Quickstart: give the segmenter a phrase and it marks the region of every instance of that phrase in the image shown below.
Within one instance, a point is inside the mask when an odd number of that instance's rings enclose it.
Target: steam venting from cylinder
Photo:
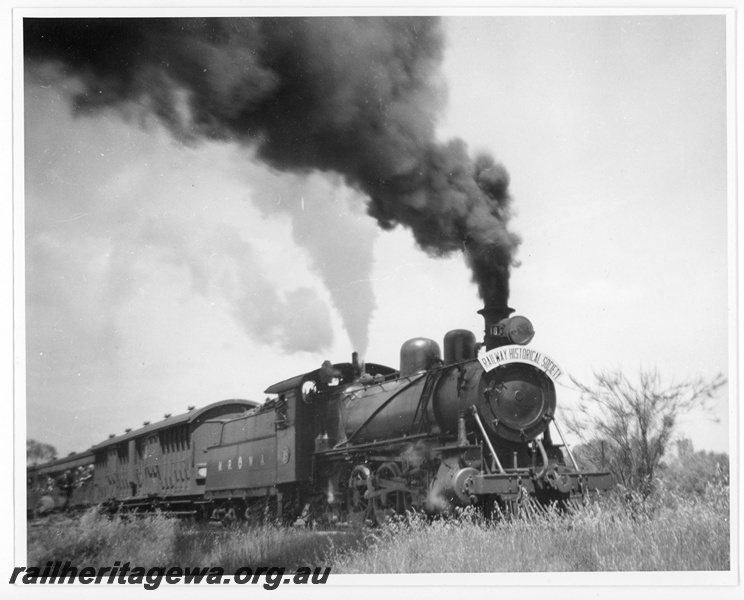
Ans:
[[[235,141],[252,147],[258,158],[278,171],[304,173],[313,171],[336,173],[368,199],[367,210],[384,230],[400,225],[410,228],[418,245],[433,256],[463,251],[485,305],[506,305],[509,292],[509,268],[520,239],[506,228],[510,218],[509,175],[488,153],[471,157],[463,140],[437,141],[434,130],[445,98],[438,74],[443,55],[443,32],[440,19],[427,17],[361,18],[230,18],[24,19],[24,50],[29,61],[54,61],[67,76],[79,78],[83,89],[74,97],[74,109],[81,114],[112,106],[130,115],[137,106],[156,116],[177,139],[192,142],[202,139]],[[354,304],[341,297],[343,285],[331,291],[349,331],[357,331],[363,347],[373,302],[364,311],[343,309]],[[371,278],[371,255],[365,264],[357,264],[354,279]]]

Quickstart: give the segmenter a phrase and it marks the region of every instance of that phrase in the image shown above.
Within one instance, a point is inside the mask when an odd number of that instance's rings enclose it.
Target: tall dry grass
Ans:
[[[727,487],[719,486],[710,489],[704,497],[684,497],[661,490],[651,498],[643,499],[634,495],[617,494],[600,500],[571,515],[562,514],[555,510],[528,518],[486,523],[468,512],[458,517],[429,521],[417,516],[395,520],[375,533],[375,539],[365,548],[334,556],[334,573],[546,572],[631,571],[669,571],[728,570],[730,566],[729,541],[729,499]]]
[[[158,515],[138,518],[107,517],[92,509],[79,518],[63,518],[30,528],[28,538],[28,565],[43,567],[47,562],[68,561],[72,564],[99,567],[113,565],[115,561],[148,568],[173,566],[190,567],[219,566],[227,573],[234,573],[235,569],[245,566],[284,566],[290,571],[302,566],[328,566],[327,556],[339,554],[349,549],[357,549],[367,536],[366,532],[359,530],[319,532],[311,530],[270,525],[229,529],[207,524],[193,524]]]
[[[729,498],[727,485],[709,486],[704,495],[684,495],[661,488],[647,499],[629,494],[613,494],[569,515],[553,511],[523,519],[486,522],[471,510],[454,517],[432,520],[420,515],[403,516],[375,530],[354,529],[323,532],[289,527],[267,526],[227,530],[215,526],[190,524],[161,516],[134,519],[108,518],[90,510],[79,518],[65,518],[29,528],[28,565],[43,567],[48,561],[70,561],[72,565],[111,566],[117,561],[145,567],[169,567],[221,566],[227,574],[242,566],[282,566],[292,571],[300,566],[332,566],[335,573],[509,572],[664,571],[729,570],[730,564]]]

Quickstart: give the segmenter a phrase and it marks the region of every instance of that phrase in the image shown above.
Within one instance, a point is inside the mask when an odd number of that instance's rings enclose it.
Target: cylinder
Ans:
[[[450,365],[476,358],[476,339],[474,333],[468,330],[459,329],[448,331],[443,340],[444,351],[444,361],[445,365]]]

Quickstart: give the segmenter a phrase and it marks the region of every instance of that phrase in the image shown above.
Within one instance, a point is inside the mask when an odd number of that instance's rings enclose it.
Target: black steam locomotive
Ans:
[[[458,507],[474,505],[491,512],[496,507],[513,507],[523,500],[565,503],[593,491],[608,490],[613,484],[610,473],[581,472],[568,447],[553,438],[563,436],[555,419],[556,401],[555,381],[562,375],[559,365],[539,351],[528,347],[535,333],[531,323],[508,308],[489,306],[480,311],[487,322],[483,346],[469,330],[454,330],[445,335],[443,356],[436,341],[419,337],[402,345],[399,369],[359,361],[355,353],[350,363],[331,364],[270,386],[265,392],[273,397],[262,405],[243,400],[227,400],[162,421],[112,438],[82,453],[29,469],[29,508],[101,504],[117,510],[148,512],[157,509],[177,514],[231,521],[271,518],[372,522],[413,509],[445,514]]]

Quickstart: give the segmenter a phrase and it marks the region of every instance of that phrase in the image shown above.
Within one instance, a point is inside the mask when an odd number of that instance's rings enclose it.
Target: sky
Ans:
[[[49,63],[28,63],[24,83],[25,195],[15,197],[16,210],[24,213],[26,393],[27,437],[55,445],[60,455],[84,449],[130,427],[230,397],[262,401],[270,384],[319,367],[323,360],[348,361],[355,349],[368,361],[397,366],[402,342],[421,335],[440,342],[448,330],[466,327],[482,337],[481,300],[461,251],[437,258],[419,248],[409,228],[382,229],[367,213],[368,197],[335,172],[288,172],[262,160],[256,146],[233,138],[184,140],[142,107],[129,103],[122,110],[106,105],[72,114],[72,100],[84,84]],[[432,85],[442,92],[433,127],[439,142],[460,138],[471,152],[488,151],[508,170],[514,215],[508,227],[521,238],[511,275],[509,305],[531,320],[537,332],[532,345],[550,355],[571,376],[590,384],[594,372],[619,369],[630,375],[654,367],[668,383],[729,374],[729,291],[725,18],[721,16],[624,16],[445,17],[442,65],[432,75]],[[717,395],[712,415],[692,413],[681,424],[681,431],[698,449],[729,451],[729,386]],[[576,405],[577,393],[567,380],[557,391],[561,411]]]

